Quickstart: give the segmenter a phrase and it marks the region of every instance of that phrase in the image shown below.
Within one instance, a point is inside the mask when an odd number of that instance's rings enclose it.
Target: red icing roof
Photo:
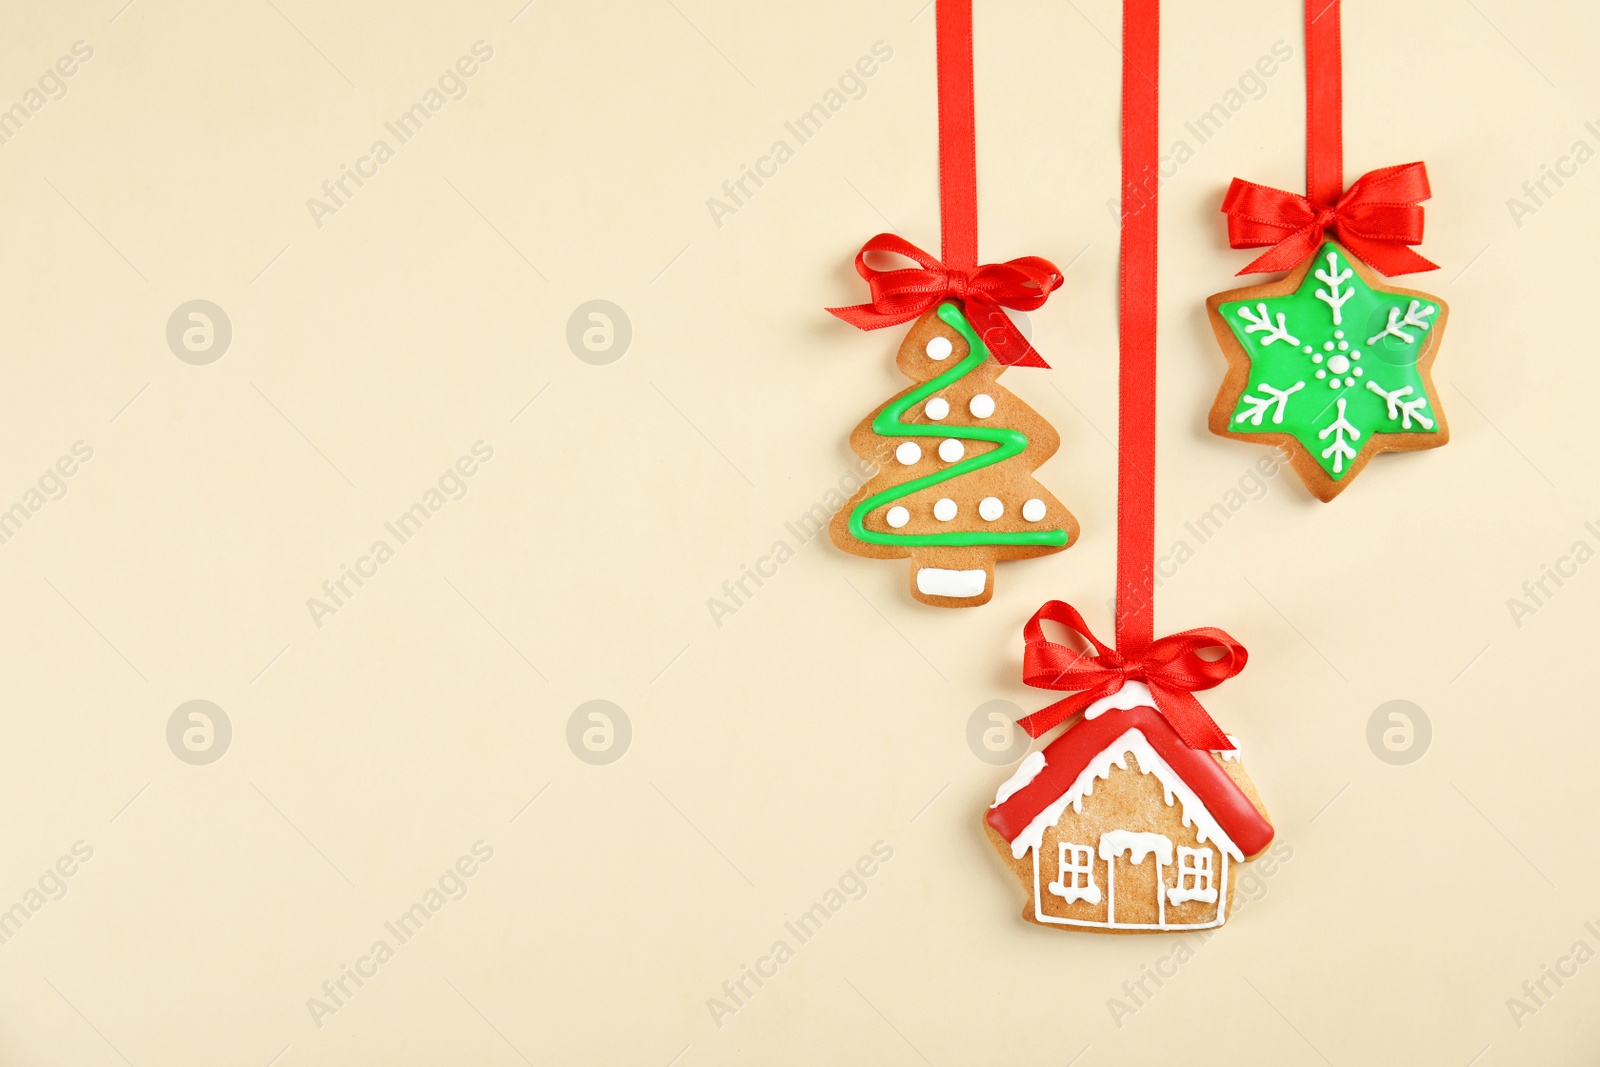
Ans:
[[[1071,727],[1042,751],[1047,764],[1031,781],[987,813],[987,823],[1009,842],[1014,841],[1042,811],[1068,791],[1091,761],[1131,728],[1138,728],[1155,751],[1173,769],[1200,800],[1215,821],[1248,858],[1259,853],[1272,842],[1274,829],[1208,750],[1188,748],[1158,711],[1147,706],[1124,710],[1111,710]]]

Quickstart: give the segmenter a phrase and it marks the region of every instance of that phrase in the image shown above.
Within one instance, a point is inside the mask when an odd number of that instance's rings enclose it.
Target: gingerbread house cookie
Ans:
[[[1143,684],[1130,680],[1118,693],[1089,705],[1080,720],[1042,750],[1027,755],[1014,776],[1002,785],[984,819],[989,838],[1029,893],[1023,917],[1038,925],[1117,933],[1191,930],[1222,926],[1229,914],[1238,865],[1260,854],[1272,841],[1274,831],[1240,762],[1238,748],[1218,753],[1188,747],[1163,717]]]

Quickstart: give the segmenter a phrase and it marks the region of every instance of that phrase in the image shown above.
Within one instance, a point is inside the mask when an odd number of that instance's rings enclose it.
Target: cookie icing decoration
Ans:
[[[1438,269],[1413,249],[1423,239],[1423,201],[1432,196],[1424,164],[1416,162],[1374,170],[1343,187],[1340,0],[1305,0],[1307,86],[1306,196],[1234,178],[1223,203],[1232,248],[1268,248],[1238,273],[1290,271],[1283,281],[1220,293],[1207,300],[1211,325],[1228,361],[1228,371],[1209,417],[1210,430],[1220,436],[1286,446],[1297,474],[1316,497],[1328,502],[1344,490],[1375,454],[1435,448],[1448,442],[1448,429],[1429,375],[1448,313],[1443,301],[1426,293],[1382,285],[1374,271],[1387,276]]]
[[[1141,206],[1124,217],[1121,244],[1116,646],[1100,641],[1073,607],[1057,600],[1045,603],[1024,627],[1024,683],[1069,694],[1018,723],[1032,738],[1062,731],[1041,750],[1028,754],[983,815],[984,833],[1027,894],[1023,918],[1047,929],[1124,933],[1193,930],[1221,926],[1228,918],[1241,865],[1269,848],[1275,831],[1243,767],[1237,741],[1223,732],[1195,696],[1238,675],[1249,659],[1243,645],[1221,629],[1203,627],[1157,638],[1154,629],[1154,590],[1157,209],[1148,176],[1158,168],[1159,0],[1124,0],[1122,167],[1124,203]],[[1249,306],[1240,329],[1256,325],[1265,347],[1310,369],[1316,351],[1335,352],[1353,362],[1355,346],[1318,350],[1311,337],[1296,337],[1295,309]],[[1042,627],[1047,622],[1066,628],[1082,640],[1071,645],[1051,641]],[[1038,497],[1023,504],[1024,517],[1042,518],[1054,508]],[[1306,389],[1290,390],[1275,379],[1273,385],[1292,400]],[[1355,309],[1342,288],[1329,296]]]
[[[978,606],[992,599],[994,563],[1058,552],[1076,540],[1079,526],[1071,513],[1033,478],[1033,471],[1056,451],[1060,439],[1043,417],[996,381],[1010,367],[1049,368],[1005,310],[1035,311],[1062,282],[1061,272],[1048,260],[1029,256],[992,264],[978,264],[971,0],[936,0],[942,259],[936,259],[897,235],[878,234],[856,256],[856,270],[869,286],[869,303],[827,310],[865,331],[912,322],[896,356],[899,369],[917,383],[877,409],[852,432],[851,446],[859,456],[880,462],[879,473],[836,513],[829,529],[833,542],[846,552],[867,557],[911,559],[911,596],[922,603],[944,607]],[[900,256],[915,265],[885,270],[867,263],[869,256]],[[898,463],[880,463],[891,451]]]
[[[1230,367],[1210,415],[1210,429],[1219,436],[1284,446],[1297,473],[1313,494],[1326,502],[1341,492],[1374,455],[1387,451],[1409,451],[1437,447],[1448,441],[1448,428],[1431,377],[1431,366],[1449,314],[1443,302],[1421,292],[1387,287],[1336,243],[1328,242],[1282,281],[1217,294],[1208,300],[1208,313]]]

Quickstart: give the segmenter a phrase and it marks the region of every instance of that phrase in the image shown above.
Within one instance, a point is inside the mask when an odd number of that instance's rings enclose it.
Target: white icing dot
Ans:
[[[1335,347],[1334,341],[1328,341],[1324,343],[1323,347],[1325,351],[1332,351]]]
[[[927,401],[925,408],[925,412],[928,418],[936,421],[944,419],[948,415],[950,408],[948,401],[941,397],[935,397]]]
[[[1334,332],[1334,337],[1337,339],[1343,339],[1345,335],[1344,336],[1344,331],[1336,329]]]
[[[940,521],[946,522],[955,518],[958,509],[956,504],[951,498],[942,498],[934,504],[933,511],[935,518]]]
[[[1312,356],[1313,363],[1317,364],[1321,364],[1324,358],[1322,354],[1318,353]]]
[[[1352,374],[1356,377],[1361,377],[1364,373],[1363,369],[1359,367],[1355,367]]]
[[[1350,360],[1345,356],[1341,354],[1337,354],[1329,358],[1327,365],[1330,370],[1335,374],[1343,374],[1347,372],[1350,366]]]
[[[1359,350],[1355,350],[1350,353],[1351,358],[1355,360],[1359,360],[1363,354]]]
[[[938,447],[938,454],[941,460],[947,463],[954,463],[962,459],[964,452],[962,441],[955,439],[945,439]]]
[[[949,338],[942,336],[936,336],[928,341],[925,351],[929,358],[938,361],[946,359],[952,354],[953,345]]]
[[[1346,377],[1344,380],[1344,385],[1348,387],[1354,385],[1355,381],[1354,377]]]
[[[1350,346],[1348,341],[1340,340],[1337,345],[1338,349],[1342,351],[1347,351]]]
[[[1317,378],[1320,379],[1326,378],[1327,373],[1324,369],[1319,369],[1315,372]]]
[[[980,393],[973,396],[969,402],[969,410],[973,417],[980,419],[988,418],[994,413],[996,406],[994,399],[987,394]]]
[[[898,529],[903,527],[909,522],[910,514],[906,507],[896,505],[888,510],[885,517],[888,524],[893,528]]]
[[[1313,352],[1314,350],[1313,346],[1309,345],[1304,345],[1303,351],[1308,354]]]
[[[920,447],[916,442],[907,441],[900,444],[896,450],[896,459],[903,465],[912,465],[921,460],[922,452]]]
[[[1336,377],[1331,379],[1328,381],[1330,388],[1336,389],[1341,386],[1341,381]]]
[[[996,497],[985,497],[979,504],[979,514],[986,521],[994,521],[1000,518],[1004,513],[1004,504]]]
[[[1047,510],[1044,502],[1037,498],[1031,498],[1022,505],[1022,515],[1025,521],[1032,522],[1038,522],[1044,518]]]

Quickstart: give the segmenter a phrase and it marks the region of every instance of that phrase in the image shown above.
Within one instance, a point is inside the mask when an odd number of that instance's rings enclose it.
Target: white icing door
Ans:
[[[1103,834],[1099,843],[1098,854],[1107,864],[1107,894],[1108,902],[1107,925],[1116,926],[1116,891],[1115,872],[1117,857],[1126,854],[1131,864],[1138,867],[1148,857],[1155,857],[1155,892],[1158,916],[1157,925],[1165,928],[1165,890],[1162,869],[1173,862],[1173,845],[1170,839],[1159,833],[1121,830],[1112,830]]]

